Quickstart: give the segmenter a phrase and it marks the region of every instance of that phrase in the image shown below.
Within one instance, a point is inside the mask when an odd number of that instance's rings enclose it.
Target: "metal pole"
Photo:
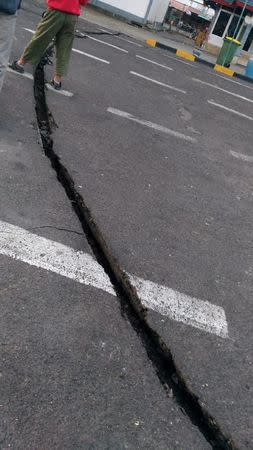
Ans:
[[[246,1],[243,8],[240,16],[239,17],[236,28],[233,35],[233,39],[234,39],[236,35],[239,28],[240,22],[242,18],[245,11],[246,7],[248,4],[248,0],[246,0]]]

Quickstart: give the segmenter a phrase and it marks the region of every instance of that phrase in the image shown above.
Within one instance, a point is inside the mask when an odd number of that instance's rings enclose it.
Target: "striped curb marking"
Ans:
[[[173,53],[182,58],[194,62],[198,62],[202,64],[206,65],[212,68],[217,72],[222,73],[230,77],[236,77],[248,82],[253,83],[253,79],[241,74],[223,66],[216,64],[214,64],[199,57],[193,54],[180,49],[177,49],[173,47],[163,44],[153,39],[147,39],[146,44],[152,47],[155,47],[160,48]]]

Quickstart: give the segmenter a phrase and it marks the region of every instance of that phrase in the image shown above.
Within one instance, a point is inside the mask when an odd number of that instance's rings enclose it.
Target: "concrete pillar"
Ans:
[[[147,19],[148,23],[150,23],[154,25],[154,27],[158,27],[161,26],[164,21],[169,5],[169,0],[153,0]]]

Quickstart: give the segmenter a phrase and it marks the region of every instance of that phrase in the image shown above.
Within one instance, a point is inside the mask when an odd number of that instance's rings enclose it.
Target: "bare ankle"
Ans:
[[[62,82],[61,81],[61,76],[56,74],[54,76],[54,81],[58,83]]]
[[[24,64],[25,66],[25,62],[23,57],[21,57],[18,61],[17,60],[18,64],[23,66]]]

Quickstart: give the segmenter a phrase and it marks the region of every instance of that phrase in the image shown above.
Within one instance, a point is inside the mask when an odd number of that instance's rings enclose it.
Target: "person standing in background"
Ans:
[[[0,93],[2,88],[11,50],[13,38],[14,38],[16,21],[16,11],[20,8],[21,4],[21,0],[0,0]]]
[[[68,68],[74,37],[75,28],[80,11],[80,5],[86,5],[89,0],[47,0],[47,9],[38,25],[34,35],[25,48],[19,59],[10,64],[10,67],[17,72],[24,73],[24,64],[29,63],[36,67],[40,61],[47,48],[54,38],[55,41],[56,53],[56,69],[51,84],[57,90],[61,89],[61,80],[63,75],[66,75]]]

